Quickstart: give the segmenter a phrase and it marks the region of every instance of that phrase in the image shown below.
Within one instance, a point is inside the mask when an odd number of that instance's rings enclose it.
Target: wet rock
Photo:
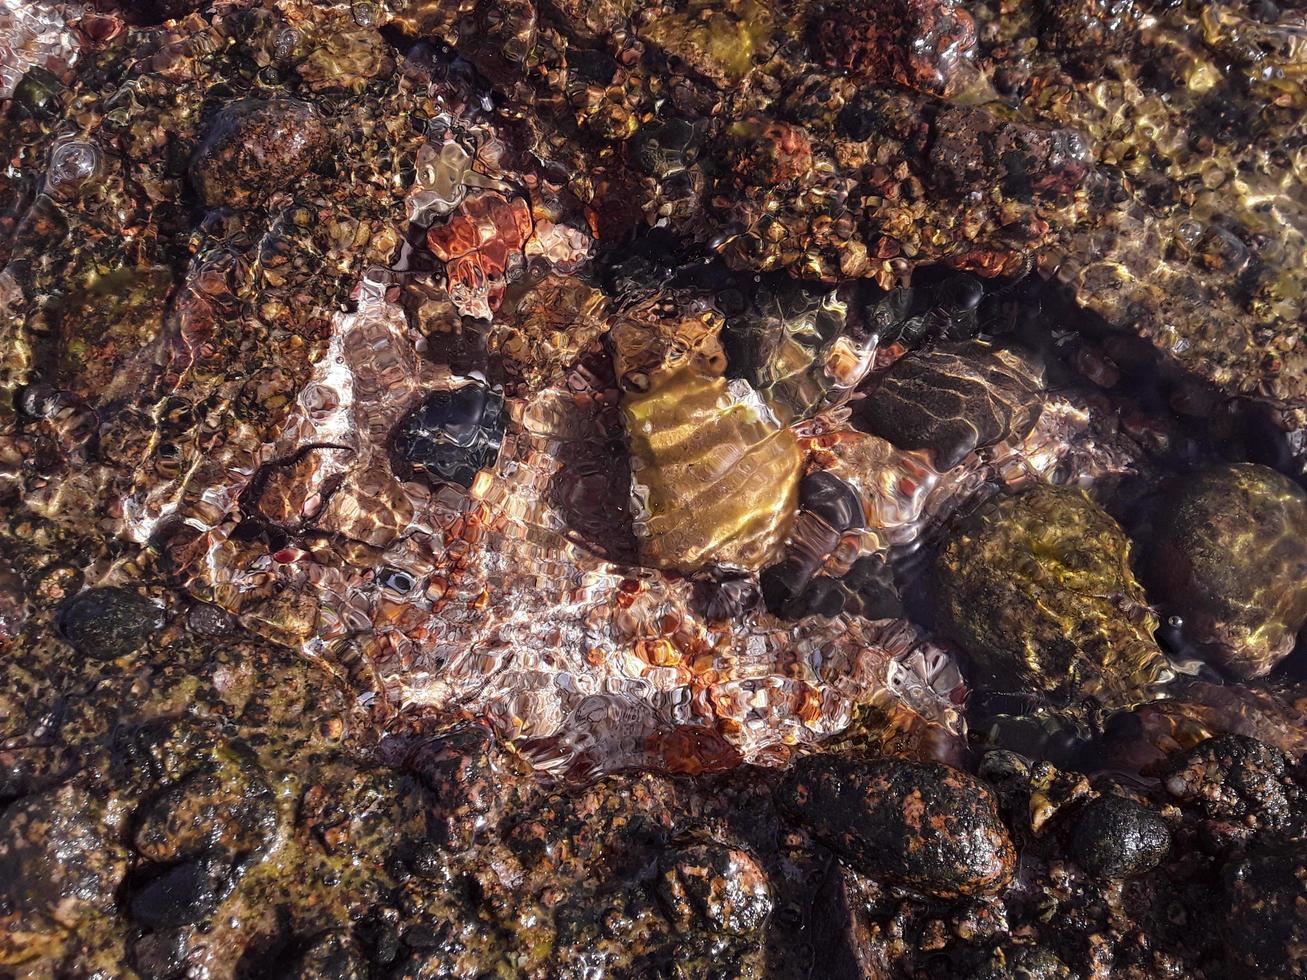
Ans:
[[[1118,796],[1103,796],[1089,803],[1079,816],[1072,842],[1072,854],[1081,866],[1092,874],[1105,878],[1131,877],[1151,870],[1165,857],[1170,845],[1170,834],[1166,824],[1154,811]]]
[[[113,906],[115,892],[126,870],[126,854],[96,817],[98,806],[84,791],[69,785],[12,803],[0,816],[0,924],[7,913],[46,915],[69,927],[88,915],[104,914]]]
[[[406,478],[422,476],[436,483],[449,482],[469,489],[479,470],[493,464],[498,455],[506,421],[502,396],[476,381],[451,390],[434,392],[400,421],[393,438],[393,458],[396,472]]]
[[[289,980],[365,980],[369,975],[367,960],[353,939],[345,933],[332,931],[317,937],[297,959],[289,974]]]
[[[938,470],[952,469],[972,452],[1005,440],[1024,438],[1039,418],[1042,383],[1037,370],[1022,356],[979,341],[939,346],[907,355],[894,365],[876,388],[856,406],[854,421],[861,428],[902,448],[930,450]]]
[[[492,760],[493,736],[483,728],[473,726],[454,730],[439,738],[424,742],[412,749],[405,760],[405,765],[431,793],[428,811],[428,833],[436,843],[452,851],[466,850],[471,845],[477,830],[487,823],[496,805],[497,781]]]
[[[975,50],[976,30],[974,19],[957,0],[857,0],[852,4],[832,6],[814,27],[819,57],[829,66],[847,71],[861,80],[883,84],[896,84],[943,96],[955,93],[966,79],[963,69]]]
[[[999,185],[1007,196],[1020,201],[1068,195],[1076,192],[1090,172],[1092,159],[1086,139],[1081,133],[1068,129],[1050,130],[1001,119],[982,108],[951,106],[941,111],[934,122],[935,138],[929,157],[931,182],[941,190],[959,193],[980,183]]]
[[[131,945],[130,959],[138,974],[147,980],[167,980],[181,975],[184,967],[189,946],[183,929],[172,929],[159,932],[149,932],[137,938]]]
[[[826,471],[819,471],[808,474],[799,483],[799,500],[801,508],[819,517],[833,530],[840,533],[864,526],[866,521],[861,502],[855,490],[845,481]]]
[[[387,767],[367,767],[343,759],[323,773],[323,779],[308,787],[301,798],[296,823],[307,830],[327,854],[345,855],[357,861],[379,862],[401,840],[411,840],[422,836],[426,817],[420,800],[401,774]]]
[[[190,163],[190,179],[202,202],[209,207],[221,206],[246,207],[259,203],[267,194],[280,189],[309,171],[326,150],[329,138],[327,127],[320,114],[311,104],[290,97],[269,100],[247,99],[226,105],[209,121],[206,134]]]
[[[710,622],[730,621],[739,617],[757,606],[760,597],[757,584],[752,577],[739,575],[708,576],[696,580],[692,600],[695,609]]]
[[[1116,521],[1078,490],[1040,485],[1021,494],[996,498],[959,523],[936,559],[937,607],[942,627],[974,659],[974,684],[1009,691],[1036,690],[1062,701],[1091,696],[1106,703],[1126,702],[1171,677],[1170,667],[1152,635],[1158,624],[1130,567],[1130,543]]]
[[[1000,891],[1011,878],[1016,852],[998,814],[997,801],[986,785],[962,772],[940,764],[909,763],[895,758],[861,763],[829,756],[811,756],[799,762],[780,790],[780,803],[819,840],[836,851],[853,868],[874,878],[940,897],[990,894]]]
[[[1101,60],[1105,52],[1121,53],[1136,41],[1142,11],[1137,0],[1042,0],[1039,4],[1042,40],[1051,48],[1069,55],[1074,62],[1084,67]]]
[[[987,962],[969,976],[969,980],[1070,980],[1074,975],[1064,962],[1051,951],[1043,947],[1005,944],[995,950]]]
[[[168,868],[136,891],[130,902],[129,913],[132,919],[143,927],[155,930],[175,928],[199,922],[210,916],[230,890],[232,866],[223,855],[207,854]]]
[[[1174,759],[1164,775],[1164,786],[1173,797],[1213,819],[1226,820],[1255,820],[1263,826],[1278,826],[1286,820],[1290,812],[1293,791],[1287,780],[1288,762],[1283,753],[1267,744],[1241,735],[1225,734],[1208,739]]]
[[[151,861],[168,862],[210,850],[218,850],[233,857],[261,853],[275,835],[278,817],[272,791],[251,762],[243,761],[216,765],[192,773],[157,796],[139,815],[133,840],[136,851]]]
[[[745,935],[759,931],[771,910],[772,902],[766,873],[748,853],[716,845],[697,845],[663,856],[656,885],[657,894],[670,920],[683,933],[697,927],[715,932]]]
[[[135,592],[124,588],[99,588],[79,593],[62,610],[59,617],[59,629],[64,638],[81,654],[96,660],[113,660],[131,653],[143,646],[164,623],[163,611],[159,605]]]
[[[879,896],[873,894],[875,886],[838,864],[833,863],[814,900],[812,912],[813,949],[813,967],[808,975],[825,977],[831,980],[882,980],[893,976],[886,944],[873,934],[866,910]]]
[[[1268,468],[1250,463],[1213,469],[1182,478],[1159,505],[1146,567],[1149,584],[1184,620],[1183,633],[1220,667],[1239,678],[1262,677],[1293,650],[1298,633],[1307,622],[1307,494],[1297,484]]]
[[[1301,846],[1291,844],[1252,853],[1225,869],[1225,896],[1228,903],[1220,909],[1215,923],[1225,938],[1225,956],[1229,965],[1250,970],[1257,977],[1301,977],[1307,969],[1307,854]]]

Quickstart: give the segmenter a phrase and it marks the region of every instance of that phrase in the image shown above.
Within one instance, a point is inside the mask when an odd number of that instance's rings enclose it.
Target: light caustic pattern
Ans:
[[[498,458],[464,488],[407,473],[392,460],[395,426],[434,392],[476,382],[433,362],[396,299],[392,272],[375,269],[356,287],[352,311],[335,316],[330,342],[277,436],[262,445],[206,461],[181,493],[162,487],[126,502],[128,533],[142,541],[168,520],[170,561],[193,594],[227,608],[255,632],[298,647],[356,687],[381,724],[393,725],[461,715],[484,718],[541,770],[579,777],[641,765],[688,771],[787,761],[795,748],[845,730],[861,705],[880,707],[888,728],[960,730],[962,680],[947,654],[906,620],[811,616],[787,623],[758,608],[719,622],[697,613],[688,569],[637,559],[615,543],[643,530],[649,472],[620,485],[626,500],[598,493],[579,522],[577,502],[596,475],[631,466],[623,444],[623,397],[601,335],[634,318],[585,299],[571,322],[553,324],[504,400],[506,423]],[[834,468],[862,497],[866,528],[844,537],[828,558],[837,573],[859,557],[912,547],[926,527],[986,486],[1047,478],[1076,454],[1072,472],[1090,473],[1120,464],[1090,439],[1085,411],[1046,395],[1036,425],[1020,438],[979,449],[947,472],[934,469],[926,452],[908,452],[849,427],[846,401],[873,358],[834,343],[829,403],[780,419],[751,394],[751,418],[788,425],[804,467]],[[524,258],[534,257],[545,269],[516,307],[583,272],[590,240],[583,230],[533,215],[507,174],[481,174],[446,142],[429,153],[406,208],[436,254],[444,250],[454,304],[493,320]],[[251,520],[281,529],[278,545],[248,531]],[[722,446],[713,458],[745,458],[749,446]],[[713,363],[715,335],[705,329],[701,352]],[[681,323],[680,297],[660,301]],[[726,426],[724,439],[759,429]],[[641,357],[658,346],[634,346]]]
[[[49,0],[0,0],[0,99],[10,98],[24,75],[32,68],[39,67],[56,73],[73,66],[80,52],[80,43],[77,33],[67,25],[81,14],[84,5],[76,3],[56,3]]]
[[[464,383],[417,354],[402,310],[386,299],[384,283],[370,280],[359,289],[356,311],[337,318],[334,337],[279,440],[224,487],[209,487],[208,500],[236,501],[284,523],[312,527],[274,555],[241,540],[231,511],[186,515],[204,533],[191,544],[193,588],[241,614],[247,625],[302,645],[307,654],[351,676],[383,715],[403,709],[465,712],[486,718],[541,768],[583,776],[644,763],[690,770],[739,762],[782,762],[793,747],[843,730],[859,704],[876,704],[956,729],[958,676],[943,654],[906,621],[811,617],[791,625],[758,611],[726,623],[708,623],[691,610],[691,582],[685,577],[603,561],[575,539],[549,492],[588,440],[608,440],[607,419],[618,393],[586,387],[582,371],[507,403],[509,420],[498,462],[480,473],[470,490],[397,479],[388,457],[388,439],[398,420],[433,389]],[[866,434],[846,432],[836,438],[860,443],[860,453],[842,453],[844,470],[859,465],[871,548],[912,542],[926,522],[995,477],[1015,482],[1047,475],[1074,447],[1085,418],[1069,405],[1051,401],[1025,440],[941,474],[921,454],[905,453]],[[251,500],[251,479],[261,466],[264,477]]]

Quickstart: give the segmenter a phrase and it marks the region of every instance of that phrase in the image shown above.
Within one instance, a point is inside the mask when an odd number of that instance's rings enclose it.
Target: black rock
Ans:
[[[718,845],[694,845],[662,857],[656,891],[668,918],[679,931],[688,932],[697,926],[714,932],[741,935],[754,933],[763,925],[773,906],[766,874],[753,858],[745,852]]]
[[[858,427],[905,449],[930,451],[939,470],[952,469],[974,451],[1007,439],[1023,437],[1033,426],[1041,410],[1038,398],[1040,382],[1036,371],[1017,355],[978,341],[934,347],[905,356],[889,370],[877,388],[858,404],[853,420]]]
[[[751,577],[742,575],[728,575],[695,580],[692,596],[693,609],[710,621],[717,622],[734,620],[755,607],[759,599],[759,589]]]
[[[904,607],[890,565],[880,557],[865,556],[856,561],[840,581],[853,594],[854,602],[846,608],[868,619],[900,618],[904,613]]]
[[[164,620],[163,609],[151,600],[125,588],[99,588],[82,592],[72,598],[63,609],[59,618],[59,629],[64,638],[81,654],[96,660],[113,660],[131,653],[146,643],[152,634],[162,627]]]
[[[213,913],[229,889],[231,867],[221,856],[204,856],[171,867],[137,891],[130,904],[130,917],[141,926],[151,929],[169,929],[200,922]]]
[[[1103,796],[1089,803],[1081,813],[1073,835],[1072,852],[1075,859],[1086,871],[1103,878],[1123,878],[1145,873],[1158,865],[1169,850],[1171,839],[1166,823],[1155,812],[1132,801],[1116,796]]]
[[[1007,830],[1000,819],[996,799],[985,783],[949,766],[884,759],[865,762],[824,755],[802,758],[782,785],[779,802],[819,840],[837,853],[850,867],[878,880],[907,887],[938,897],[991,894],[1001,890],[1011,878],[1016,854]]]
[[[453,483],[469,489],[479,470],[494,463],[499,452],[506,421],[503,397],[477,381],[455,389],[435,391],[400,421],[393,438],[392,463],[397,474],[407,480],[421,475],[433,482]]]
[[[833,474],[826,471],[816,471],[805,476],[800,482],[799,491],[801,508],[814,514],[834,530],[841,533],[865,526],[865,515],[861,501],[853,487]]]

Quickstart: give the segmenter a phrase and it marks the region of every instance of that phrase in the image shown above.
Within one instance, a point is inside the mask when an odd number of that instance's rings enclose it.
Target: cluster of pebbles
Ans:
[[[305,0],[0,1],[0,673],[0,977],[1171,977],[1298,976],[1307,970],[1307,691],[1301,647],[1307,621],[1307,199],[1307,14],[1264,2],[858,0],[850,3]]]

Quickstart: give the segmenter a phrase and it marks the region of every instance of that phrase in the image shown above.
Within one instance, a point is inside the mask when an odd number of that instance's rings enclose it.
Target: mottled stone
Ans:
[[[976,42],[976,28],[972,16],[958,0],[856,0],[852,3],[833,6],[815,26],[818,52],[827,65],[848,71],[858,79],[881,84],[894,83],[945,96],[956,92],[964,78],[963,66],[973,53]]]
[[[113,905],[115,892],[126,870],[126,855],[108,827],[96,819],[97,805],[85,792],[69,785],[15,802],[0,814],[0,923],[5,913],[46,915],[68,926],[88,915],[106,913]]]
[[[253,764],[231,762],[211,766],[195,771],[162,792],[138,813],[133,841],[136,852],[154,862],[167,862],[212,850],[218,850],[233,857],[261,852],[270,844],[277,828],[277,812],[272,792]]]
[[[288,97],[268,100],[249,99],[229,104],[217,112],[207,125],[207,131],[190,164],[190,179],[203,203],[210,207],[222,206],[245,207],[259,203],[265,196],[307,173],[327,149],[330,134],[317,108],[306,102]]]
[[[782,786],[780,802],[797,820],[857,870],[879,880],[901,885],[935,896],[980,895],[1000,892],[1012,875],[1016,852],[999,815],[996,799],[986,785],[967,774],[944,765],[915,763],[893,759],[857,762],[830,756],[811,756],[800,761]]]
[[[1258,824],[1272,827],[1282,824],[1288,817],[1293,796],[1287,780],[1287,760],[1283,753],[1263,742],[1240,735],[1228,734],[1210,738],[1172,760],[1164,777],[1164,786],[1173,797],[1214,819],[1235,820],[1254,820]]]
[[[438,738],[422,742],[409,752],[404,764],[430,792],[428,807],[428,835],[440,846],[453,851],[465,850],[470,847],[478,830],[487,824],[497,808],[496,788],[497,780],[493,762],[493,736],[483,728],[473,726],[456,729]]]
[[[365,980],[370,975],[367,962],[357,944],[348,934],[334,931],[317,936],[296,960],[288,980]]]
[[[667,855],[662,859],[656,888],[659,898],[673,925],[686,932],[699,923],[713,931],[741,935],[757,933],[773,907],[766,874],[753,858],[743,851],[712,845],[696,845]]]
[[[1107,702],[1128,701],[1170,677],[1170,667],[1152,635],[1158,624],[1130,567],[1130,542],[1114,520],[1080,491],[1041,484],[1021,494],[997,498],[959,523],[937,557],[938,609],[942,625],[974,660],[976,684],[1007,690],[1038,690],[1065,700],[1091,696]]]
[[[1243,464],[1216,468],[1180,478],[1157,507],[1154,536],[1146,557],[1146,570],[1150,586],[1184,620],[1183,631],[1216,665],[1241,679],[1266,675],[1293,650],[1300,630],[1307,622],[1307,494],[1296,483],[1266,467]]]
[[[1036,197],[1072,194],[1090,173],[1091,162],[1087,142],[1082,134],[1070,129],[1051,130],[1002,119],[982,108],[951,106],[941,110],[934,123],[935,139],[930,152],[930,180],[940,189],[958,192],[977,185],[998,184],[1009,197],[1027,202]]]
[[[59,620],[60,630],[65,639],[82,655],[98,660],[113,660],[133,652],[145,644],[163,624],[163,609],[153,601],[133,591],[122,588],[99,588],[79,593],[62,609]]]

